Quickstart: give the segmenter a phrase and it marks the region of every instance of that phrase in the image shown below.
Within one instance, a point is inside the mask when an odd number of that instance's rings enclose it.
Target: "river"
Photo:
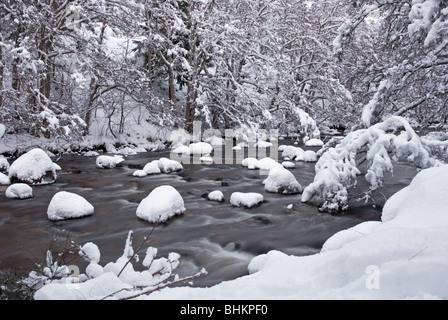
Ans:
[[[249,170],[240,164],[184,164],[184,169],[177,173],[153,175],[140,178],[132,175],[135,170],[140,169],[150,161],[169,156],[169,151],[157,151],[128,156],[121,167],[110,169],[98,169],[95,165],[95,158],[76,155],[64,155],[56,162],[62,169],[58,174],[57,181],[53,184],[33,187],[34,198],[24,200],[15,200],[4,197],[5,186],[0,186],[0,267],[5,268],[33,268],[33,264],[42,260],[53,239],[63,240],[67,237],[79,244],[94,242],[100,249],[102,266],[122,255],[128,231],[133,230],[135,249],[154,226],[136,217],[137,206],[155,187],[168,184],[176,188],[183,197],[186,209],[185,213],[156,227],[150,238],[149,245],[157,248],[160,256],[166,256],[170,252],[177,252],[182,256],[177,272],[180,276],[191,275],[204,267],[209,273],[193,281],[195,286],[209,286],[247,274],[247,266],[254,256],[276,249],[292,255],[308,255],[318,252],[325,240],[337,232],[368,220],[381,220],[381,205],[385,202],[380,196],[376,206],[361,204],[353,205],[349,211],[343,214],[320,213],[318,208],[301,202],[300,195],[283,195],[264,192],[262,182],[265,177],[256,170]],[[94,214],[88,217],[54,222],[47,219],[48,204],[55,193],[62,190],[76,193],[86,198],[95,208]],[[396,168],[393,177],[387,178],[382,193],[386,198],[410,183],[416,169],[400,163]],[[258,206],[250,209],[230,206],[229,200],[231,192],[262,192],[266,201]],[[297,162],[295,168],[290,170],[304,187],[313,181],[315,163]],[[207,200],[205,194],[218,189],[224,193],[225,201],[221,203]],[[139,253],[143,257],[146,247]]]

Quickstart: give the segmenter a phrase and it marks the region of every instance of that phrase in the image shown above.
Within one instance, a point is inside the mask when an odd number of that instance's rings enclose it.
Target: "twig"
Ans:
[[[158,286],[157,286],[146,291],[141,292],[137,294],[123,298],[119,299],[122,300],[128,300],[133,299],[142,295],[146,295],[150,294],[154,292],[175,284],[182,283],[188,281],[190,281],[203,275],[206,275],[207,273],[204,268],[201,271],[192,276],[187,277]]]
[[[117,277],[119,277],[126,267],[132,260],[140,250],[147,242],[157,226],[158,226],[160,219],[159,217],[159,219],[154,226],[148,235],[148,236],[145,237],[143,241],[137,249],[138,250],[134,250],[134,252],[132,255],[125,264],[118,274]]]

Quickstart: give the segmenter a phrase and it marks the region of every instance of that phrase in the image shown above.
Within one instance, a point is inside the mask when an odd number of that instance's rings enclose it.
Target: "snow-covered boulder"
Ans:
[[[2,124],[0,124],[0,138],[2,138],[6,130],[6,127]]]
[[[167,185],[156,187],[146,198],[144,198],[140,203],[135,214],[140,218],[153,223],[162,223],[175,216],[182,214],[186,210],[183,199],[179,192],[174,187]]]
[[[250,192],[246,193],[240,192],[235,192],[231,194],[230,201],[231,204],[238,207],[243,206],[250,208],[259,204],[263,202],[264,198],[262,194],[258,193]]]
[[[154,160],[148,163],[144,166],[143,171],[148,175],[157,174],[161,173],[161,170],[159,166],[159,160]]]
[[[305,142],[305,146],[312,147],[320,147],[324,145],[323,141],[317,138],[313,138],[311,139],[310,139]]]
[[[213,191],[208,194],[208,199],[212,201],[216,201],[220,202],[224,201],[224,195],[221,191],[217,190]]]
[[[0,185],[9,185],[11,182],[9,177],[5,174],[0,172]]]
[[[123,156],[118,155],[110,156],[105,155],[101,155],[96,158],[96,167],[99,168],[103,168],[107,169],[114,168],[118,166],[123,162],[125,161],[123,157]]]
[[[55,221],[74,218],[78,218],[86,216],[93,214],[94,210],[93,205],[88,202],[85,198],[77,194],[65,191],[61,191],[56,193],[51,200],[47,211],[48,219]]]
[[[159,159],[157,163],[159,168],[162,173],[168,173],[175,172],[179,171],[183,169],[183,167],[181,163],[177,161],[162,157],[162,158]]]
[[[8,161],[7,160],[7,159],[2,156],[0,156],[0,173],[8,174],[10,166]]]
[[[189,155],[190,153],[190,147],[185,145],[181,143],[178,143],[174,145],[171,150],[171,153],[180,154]]]
[[[203,155],[205,156],[210,155],[214,148],[213,147],[211,144],[204,142],[199,142],[195,143],[191,143],[189,147],[189,154],[194,155]]]
[[[290,169],[295,168],[295,163],[294,163],[290,161],[283,161],[282,164],[283,167],[287,169]]]
[[[266,191],[274,193],[291,194],[298,193],[302,193],[303,189],[299,182],[296,179],[294,175],[288,170],[282,166],[279,165],[274,167],[270,170],[267,178],[263,182]]]
[[[305,162],[316,162],[317,160],[317,153],[312,150],[306,150],[303,155],[303,159],[301,159]]]
[[[16,183],[11,185],[7,188],[5,192],[5,196],[8,198],[15,199],[25,199],[32,198],[33,196],[33,191],[32,187],[27,184],[23,183]]]
[[[282,158],[286,160],[290,160],[301,161],[303,160],[305,151],[302,148],[293,146],[284,146],[282,149]]]
[[[11,164],[9,171],[9,177],[12,182],[21,182],[36,185],[53,183],[57,179],[56,168],[53,162],[46,152],[38,148],[36,148],[29,151],[21,156]]]
[[[143,170],[136,170],[133,174],[133,176],[138,177],[143,177],[147,176],[147,173]]]
[[[259,160],[258,163],[258,169],[268,171],[275,167],[280,165],[277,161],[269,157],[265,157],[265,158]]]

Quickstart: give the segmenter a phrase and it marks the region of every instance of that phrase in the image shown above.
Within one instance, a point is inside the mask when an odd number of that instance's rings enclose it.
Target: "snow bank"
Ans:
[[[230,203],[234,206],[241,207],[239,206],[244,206],[250,208],[259,204],[263,202],[264,198],[262,194],[258,193],[248,192],[250,193],[235,192],[231,195],[230,199]]]
[[[16,183],[11,185],[7,188],[5,192],[5,196],[8,198],[15,199],[25,199],[32,198],[33,196],[33,191],[32,187],[27,184],[21,183]]]
[[[78,218],[90,215],[94,213],[94,208],[86,199],[81,196],[74,193],[64,191],[60,191],[53,196],[48,207],[47,214],[49,220],[54,220],[54,221],[74,218]]]
[[[302,192],[303,188],[292,173],[281,165],[279,164],[270,170],[267,178],[263,182],[266,191],[274,193],[291,194],[298,193]]]
[[[108,169],[117,167],[118,166],[123,162],[125,161],[123,157],[119,155],[109,156],[105,155],[101,155],[96,158],[96,167],[99,168],[104,168]]]
[[[160,186],[156,188],[144,199],[140,203],[137,209],[136,214],[138,217],[144,220],[155,223],[160,222],[164,222],[174,216],[181,214],[186,210],[183,199],[179,192],[174,187],[166,185],[167,186]]]
[[[52,183],[57,179],[56,168],[47,153],[41,149],[35,148],[22,155],[12,163],[9,169],[9,178],[13,181],[23,182],[35,185],[46,184]]]
[[[339,232],[326,241],[321,252],[313,255],[299,257],[287,255],[275,250],[254,258],[248,268],[251,274],[231,281],[224,282],[209,288],[170,288],[151,295],[151,299],[223,299],[295,299],[448,299],[448,278],[445,273],[448,263],[448,235],[446,231],[448,227],[448,166],[423,170],[415,177],[409,186],[400,191],[389,199],[384,208],[381,222],[365,222],[353,228]]]

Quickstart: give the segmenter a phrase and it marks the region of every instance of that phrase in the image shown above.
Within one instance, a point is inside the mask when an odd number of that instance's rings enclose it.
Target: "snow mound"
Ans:
[[[136,170],[133,174],[133,176],[138,177],[144,177],[148,175],[144,170]]]
[[[99,168],[103,168],[107,169],[114,168],[118,166],[123,162],[125,161],[123,157],[123,156],[118,155],[110,156],[105,155],[101,155],[96,158],[96,167]]]
[[[302,161],[304,157],[305,152],[302,148],[293,146],[285,146],[281,149],[282,153],[282,158],[285,160],[289,160]]]
[[[300,184],[292,173],[281,165],[277,165],[270,170],[267,178],[263,182],[266,191],[274,193],[291,194],[300,193],[304,190]]]
[[[319,139],[315,138],[311,138],[313,139],[310,139],[305,142],[305,146],[312,147],[320,147],[324,145],[323,141]]]
[[[209,200],[221,202],[224,201],[224,196],[222,192],[218,190],[214,191],[213,191],[208,194],[208,198]]]
[[[242,166],[245,167],[246,167],[251,170],[257,169],[259,168],[258,159],[251,157],[249,157],[242,160]]]
[[[265,157],[265,158],[259,160],[258,163],[258,168],[261,170],[269,171],[270,170],[274,167],[276,167],[280,165],[277,161],[269,157]]]
[[[8,174],[10,166],[8,161],[7,160],[7,159],[2,156],[0,156],[0,173]]]
[[[283,161],[282,164],[283,167],[287,169],[290,169],[295,168],[295,164],[293,162],[289,161]]]
[[[162,173],[168,173],[175,172],[179,171],[183,169],[183,167],[180,162],[166,158],[163,157],[158,160],[157,164],[159,168]]]
[[[189,154],[194,155],[201,155],[206,156],[210,155],[214,148],[213,147],[211,144],[204,142],[199,142],[195,143],[191,143],[189,147]]]
[[[159,222],[162,223],[176,215],[180,215],[186,210],[183,199],[179,192],[173,186],[164,185],[156,188],[145,198],[140,203],[137,209],[136,214],[138,217],[149,222],[155,223]]]
[[[8,198],[15,199],[25,199],[32,198],[33,196],[33,191],[32,187],[27,184],[21,183],[16,183],[11,185],[7,188],[5,192],[5,196]]]
[[[9,185],[11,182],[8,176],[1,172],[0,173],[0,185]]]
[[[234,206],[241,207],[239,206],[244,206],[250,208],[259,204],[263,202],[264,198],[262,194],[258,193],[248,192],[250,193],[237,192],[233,192],[230,198],[230,203]]]
[[[37,185],[53,183],[57,179],[56,168],[53,162],[47,154],[46,152],[39,148],[35,148],[22,155],[12,163],[9,169],[9,177],[12,182],[20,182]]]
[[[301,159],[305,162],[316,162],[317,160],[317,156],[316,152],[315,152],[311,150],[306,150],[303,155],[303,159]]]
[[[159,160],[154,160],[148,163],[144,166],[143,171],[148,175],[154,174],[158,174],[161,173],[161,170],[159,166]]]
[[[269,148],[273,146],[273,143],[261,140],[257,141],[254,145],[254,147],[259,148]]]
[[[56,193],[51,200],[47,211],[48,219],[55,221],[74,218],[78,218],[90,215],[94,213],[94,208],[86,199],[79,195],[74,193],[63,191],[59,191],[61,192]]]

